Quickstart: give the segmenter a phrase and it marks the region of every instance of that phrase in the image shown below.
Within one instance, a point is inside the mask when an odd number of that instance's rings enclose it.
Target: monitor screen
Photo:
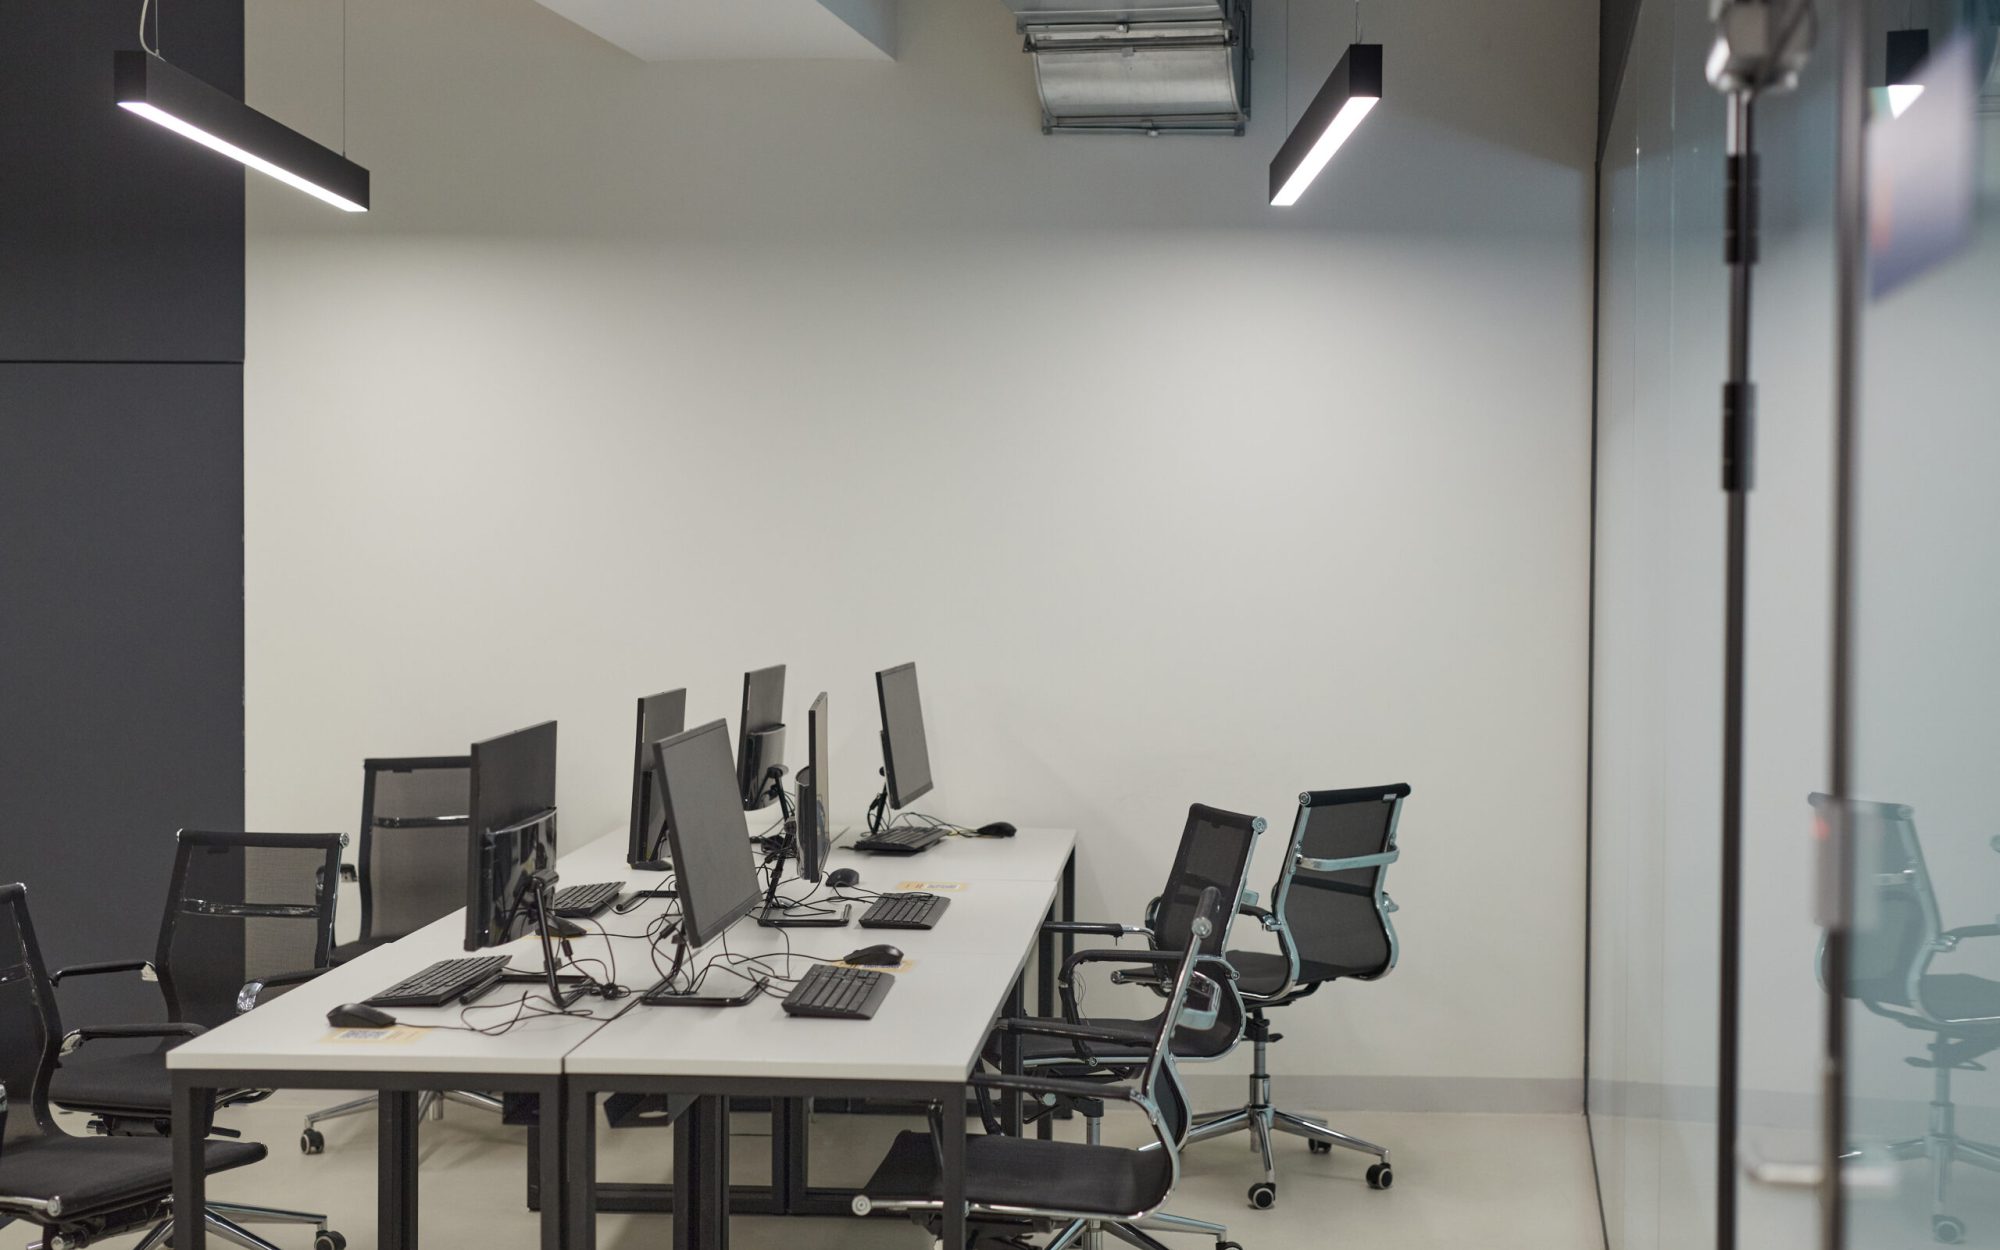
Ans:
[[[553,720],[472,745],[470,757],[467,924],[466,945],[471,950],[488,943],[480,935],[491,913],[482,914],[480,891],[487,879],[482,835],[512,828],[556,809],[557,726]],[[552,820],[545,832],[551,868],[555,854],[554,825]]]
[[[827,693],[821,692],[811,705],[808,715],[808,764],[798,777],[798,809],[797,822],[801,877],[816,884],[821,880],[831,840],[827,772],[828,746]]]
[[[901,809],[930,791],[933,785],[915,664],[911,663],[878,672],[876,676],[882,723],[884,764],[891,806]]]
[[[718,720],[653,745],[656,770],[662,780],[668,814],[668,832],[684,931],[690,949],[704,946],[759,903],[760,896],[740,800],[732,769],[726,721]]]
[[[638,700],[631,805],[628,832],[628,863],[635,866],[645,862],[658,862],[665,853],[664,807],[653,771],[651,744],[683,732],[685,725],[686,692],[684,688],[643,697]]]
[[[535,912],[532,905],[537,874],[545,874],[548,888],[554,890],[557,840],[556,812],[548,810],[501,829],[484,831],[475,838],[479,867],[469,888],[466,950],[501,945],[535,932]]]
[[[742,706],[738,726],[737,763],[741,805],[746,812],[760,810],[776,800],[776,792],[770,774],[772,768],[782,768],[784,760],[784,736],[783,709],[785,666],[777,665],[745,673]]]

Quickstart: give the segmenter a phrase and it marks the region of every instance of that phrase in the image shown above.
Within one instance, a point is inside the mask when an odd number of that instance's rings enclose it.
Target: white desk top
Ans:
[[[870,889],[888,889],[903,881],[921,879],[970,880],[1058,881],[1077,839],[1073,829],[1021,829],[1013,839],[949,837],[925,851],[911,856],[886,855],[853,850],[851,843],[865,835],[865,828],[844,832],[828,860],[828,869],[851,867],[861,873],[861,884]]]

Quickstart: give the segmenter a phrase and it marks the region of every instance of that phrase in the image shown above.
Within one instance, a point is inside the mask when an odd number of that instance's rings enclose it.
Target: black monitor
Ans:
[[[662,782],[668,814],[668,834],[680,907],[683,938],[690,950],[705,945],[754,908],[761,896],[746,838],[742,804],[732,768],[726,721],[718,720],[654,744],[655,768]]]
[[[685,731],[686,690],[682,688],[642,697],[637,702],[637,717],[628,838],[628,864],[633,867],[665,872],[669,866],[665,859],[665,810],[653,770],[651,744]]]
[[[877,672],[876,679],[882,726],[883,756],[889,805],[901,809],[930,791],[933,785],[915,664],[910,663]]]
[[[827,694],[821,691],[808,711],[808,763],[798,774],[797,839],[801,878],[816,883],[821,880],[831,844],[828,787]]]
[[[778,799],[778,781],[783,776],[784,742],[783,706],[785,665],[777,665],[745,673],[737,753],[737,774],[742,810],[756,812]]]
[[[517,885],[522,872],[548,872],[552,882],[557,843],[555,831],[557,726],[552,720],[476,744],[471,748],[466,949],[473,950],[522,937],[518,889],[495,887],[502,878]]]

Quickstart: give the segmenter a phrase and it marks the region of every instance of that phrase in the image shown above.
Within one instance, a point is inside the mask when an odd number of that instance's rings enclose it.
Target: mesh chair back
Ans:
[[[1854,932],[1849,953],[1850,980],[1842,993],[1867,1002],[1922,1009],[1915,994],[1942,930],[1941,914],[1909,806],[1856,800],[1839,800],[1822,793],[1808,797],[1821,823],[1845,818],[1855,860]]]
[[[364,791],[359,850],[361,899],[360,938],[364,941],[400,938],[466,905],[471,764],[468,756],[371,759],[364,762]]]
[[[24,885],[0,885],[0,1085],[4,1086],[7,1108],[3,1133],[0,1137],[0,1157],[4,1157],[6,1144],[54,1131],[46,1100],[48,1074],[53,1068],[61,1031],[53,993],[29,917]]]
[[[1257,837],[1266,824],[1259,818],[1192,804],[1167,885],[1156,902],[1152,916],[1153,946],[1158,950],[1179,951],[1187,946],[1199,899],[1206,888],[1214,887],[1226,901],[1228,913],[1199,944],[1202,954],[1220,955],[1226,947],[1229,925],[1237,901],[1242,895]]]
[[[1314,984],[1339,976],[1370,978],[1386,974],[1395,961],[1395,940],[1381,895],[1387,864],[1337,871],[1320,871],[1301,866],[1299,860],[1340,860],[1382,854],[1396,849],[1396,829],[1402,803],[1411,791],[1406,784],[1302,793],[1286,870],[1281,873],[1273,906],[1290,936],[1290,945],[1298,965],[1293,977],[1296,984]]]
[[[182,830],[172,884],[155,960],[171,1020],[215,1027],[238,1015],[237,996],[245,983],[275,974],[326,967],[331,946],[342,834],[219,833]]]
[[[1140,1094],[1151,1101],[1160,1114],[1164,1135],[1176,1146],[1183,1142],[1193,1122],[1189,1104],[1172,1053],[1172,1038],[1182,1028],[1199,975],[1204,982],[1210,979],[1200,972],[1200,951],[1206,941],[1224,928],[1226,920],[1236,909],[1238,896],[1212,884],[1197,894],[1188,911],[1182,961],[1177,968],[1139,1085]],[[1220,1002],[1220,987],[1211,983],[1204,987],[1212,1001]],[[1205,928],[1208,932],[1200,935],[1197,928]]]

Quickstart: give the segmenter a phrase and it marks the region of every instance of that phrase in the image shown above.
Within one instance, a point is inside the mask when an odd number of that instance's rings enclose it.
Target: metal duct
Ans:
[[[1249,115],[1249,0],[1128,0],[1124,3],[1087,3],[1082,0],[1004,0],[1015,14],[1025,49],[1034,60],[1045,133],[1178,133],[1243,134]]]

